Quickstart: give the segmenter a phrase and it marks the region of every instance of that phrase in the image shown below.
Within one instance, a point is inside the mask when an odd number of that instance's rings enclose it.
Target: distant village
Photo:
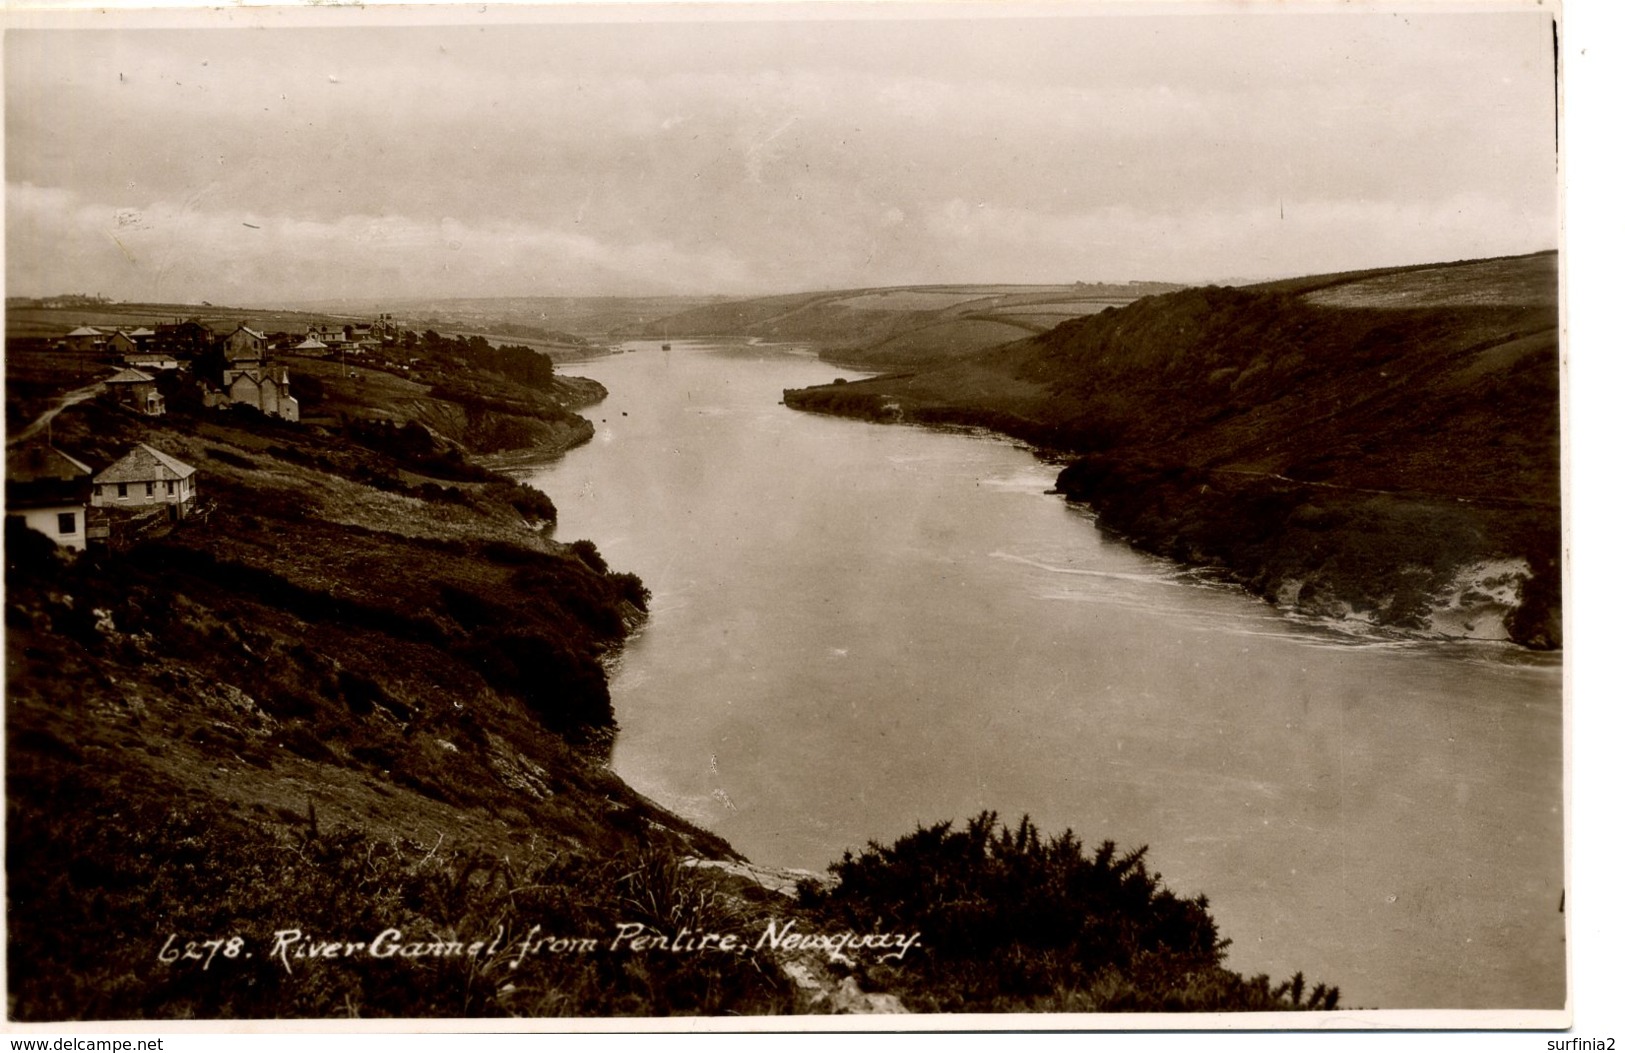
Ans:
[[[85,397],[102,397],[133,413],[154,418],[167,412],[158,376],[190,374],[204,406],[223,409],[242,405],[287,422],[300,421],[299,401],[291,394],[288,368],[275,360],[278,355],[339,359],[359,366],[371,362],[383,348],[397,346],[404,335],[387,313],[370,322],[310,324],[306,332],[267,334],[242,323],[221,333],[195,318],[132,328],[80,325],[53,343],[54,350],[105,365],[108,374],[82,391]],[[139,442],[113,463],[99,470],[54,447],[48,429],[7,445],[6,515],[52,538],[61,547],[73,550],[111,544],[197,513],[201,507],[197,469],[149,445]]]
[[[294,422],[299,419],[298,401],[289,393],[288,370],[274,363],[273,356],[280,353],[312,357],[337,357],[364,363],[385,346],[394,346],[401,332],[387,313],[372,322],[339,325],[334,323],[312,324],[302,335],[280,333],[270,336],[243,323],[223,335],[196,319],[132,328],[111,328],[83,325],[65,334],[58,345],[64,351],[121,362],[124,368],[103,379],[121,403],[153,416],[164,412],[162,395],[157,391],[155,372],[178,370],[220,352],[224,363],[217,388],[211,376],[196,376],[207,406],[250,405],[264,413]]]

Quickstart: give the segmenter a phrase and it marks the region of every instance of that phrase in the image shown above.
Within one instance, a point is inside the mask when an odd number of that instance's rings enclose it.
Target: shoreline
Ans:
[[[1517,639],[1510,629],[1499,634],[1482,631],[1486,619],[1496,623],[1516,616],[1519,605],[1504,598],[1466,610],[1460,604],[1442,603],[1410,611],[1397,618],[1387,617],[1396,597],[1373,588],[1371,581],[1344,580],[1339,588],[1317,590],[1312,604],[1301,579],[1267,563],[1245,570],[1213,552],[1200,559],[1177,532],[1148,531],[1130,515],[1117,514],[1109,502],[1104,510],[1094,499],[1103,492],[1081,484],[1067,472],[1080,463],[1077,452],[1060,445],[1044,425],[962,407],[930,406],[923,414],[897,401],[878,395],[855,407],[851,389],[864,381],[785,391],[785,405],[791,409],[878,423],[993,436],[1025,448],[1040,462],[1060,469],[1051,493],[1090,510],[1096,526],[1145,553],[1170,559],[1191,571],[1210,574],[1288,613],[1329,625],[1360,623],[1402,639],[1444,641],[1476,640],[1509,642],[1530,651],[1559,651],[1561,646]],[[1498,562],[1491,554],[1463,555],[1440,581],[1440,590],[1470,596],[1486,595],[1476,582],[1455,580],[1478,565]],[[1132,476],[1135,468],[1127,463],[1116,469],[1108,463],[1102,469],[1114,487],[1133,488],[1133,480],[1117,481],[1114,470]],[[1278,479],[1281,488],[1299,490],[1325,486],[1302,480]],[[1189,486],[1210,494],[1215,488],[1212,476],[1204,476]],[[1528,580],[1534,575],[1527,564],[1501,571]],[[1423,618],[1466,627],[1447,632],[1419,621]],[[838,409],[820,401],[821,394],[840,397]],[[905,377],[885,375],[871,379],[877,382],[897,381]],[[1455,503],[1453,498],[1432,497],[1430,501]]]

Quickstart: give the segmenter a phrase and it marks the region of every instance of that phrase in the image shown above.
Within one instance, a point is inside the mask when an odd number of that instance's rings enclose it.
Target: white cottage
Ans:
[[[45,534],[63,547],[82,551],[86,546],[86,503],[93,469],[52,446],[37,443],[8,451],[6,461],[6,514]]]
[[[116,510],[138,510],[158,505],[170,505],[176,518],[186,516],[197,496],[196,470],[178,459],[143,443],[138,443],[130,452],[94,477],[91,506]]]

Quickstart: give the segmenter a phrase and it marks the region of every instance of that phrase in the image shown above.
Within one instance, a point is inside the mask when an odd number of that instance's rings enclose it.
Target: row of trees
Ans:
[[[419,335],[409,330],[402,336],[403,345],[406,349],[464,359],[471,367],[497,373],[513,381],[533,387],[545,389],[553,383],[554,365],[551,356],[528,347],[511,345],[494,346],[483,336],[442,335],[431,329]]]

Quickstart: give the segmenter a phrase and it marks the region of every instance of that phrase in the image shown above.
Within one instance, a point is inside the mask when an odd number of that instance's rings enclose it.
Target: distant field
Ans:
[[[1001,315],[1017,315],[1025,318],[1036,315],[1057,316],[1064,319],[1098,313],[1111,306],[1121,306],[1131,301],[1118,300],[1114,301],[1094,300],[1092,301],[1073,301],[1054,303],[1021,304],[1010,306],[1000,306],[993,313]]]
[[[8,338],[58,338],[83,325],[99,326],[150,327],[195,317],[218,331],[228,331],[245,322],[254,328],[271,332],[304,332],[312,322],[333,322],[333,316],[300,311],[207,307],[167,304],[109,304],[94,308],[8,308],[6,312],[6,334]]]
[[[1307,294],[1305,299],[1318,305],[1351,308],[1443,307],[1476,306],[1522,306],[1550,304],[1556,283],[1557,257],[1552,253],[1544,266],[1533,266],[1529,257],[1504,258],[1384,274],[1343,282]]]
[[[864,294],[835,301],[838,306],[860,310],[923,311],[942,310],[968,301],[988,299],[988,291],[980,288],[954,292],[938,291],[921,291],[908,289],[888,290]]]
[[[993,296],[1069,294],[1076,291],[1078,286],[1067,284],[1048,285],[1040,284],[991,284],[958,286],[952,285],[920,286],[910,287],[929,292],[956,292],[983,297]]]
[[[585,336],[600,336],[628,327],[647,324],[670,315],[724,301],[720,297],[697,296],[605,297],[533,297],[519,297],[317,301],[300,306],[348,315],[372,316],[386,311],[403,323],[412,322],[414,328],[430,327],[442,332],[455,328],[477,330],[490,339],[515,335],[502,333],[503,326],[533,326]]]

